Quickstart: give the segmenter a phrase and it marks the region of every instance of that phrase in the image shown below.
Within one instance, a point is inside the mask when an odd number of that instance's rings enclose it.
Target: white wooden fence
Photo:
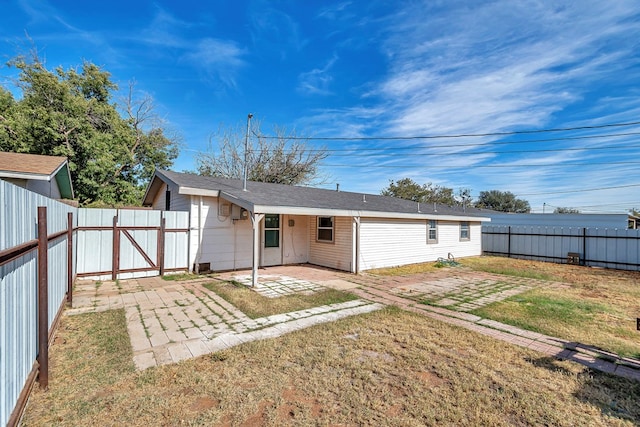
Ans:
[[[543,227],[515,226],[502,226],[482,225],[482,245],[483,253],[489,255],[497,255],[559,263],[577,262],[581,265],[640,271],[640,230],[583,228]]]

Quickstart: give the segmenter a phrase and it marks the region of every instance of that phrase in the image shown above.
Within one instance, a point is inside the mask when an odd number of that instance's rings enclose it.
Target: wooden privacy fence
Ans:
[[[640,230],[584,228],[505,226],[482,225],[482,249],[484,254],[561,263],[577,263],[581,265],[628,270],[640,270]]]
[[[75,268],[74,255],[74,225],[76,209],[4,182],[0,180],[0,388],[0,425],[17,425],[36,377],[44,388],[48,383],[48,352],[49,342],[59,320],[65,301],[70,301]]]

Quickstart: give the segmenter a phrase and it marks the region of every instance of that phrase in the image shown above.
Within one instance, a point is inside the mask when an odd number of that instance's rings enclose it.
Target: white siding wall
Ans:
[[[191,221],[191,259],[190,264],[199,263],[211,263],[211,269],[215,271],[248,268],[252,267],[252,227],[250,219],[233,221],[230,216],[219,216],[219,198],[193,196],[190,203]],[[199,222],[198,214],[201,210],[201,218]]]
[[[191,196],[187,195],[178,194],[178,187],[172,184],[169,184],[170,196],[170,211],[189,211],[191,206]],[[166,194],[167,184],[163,184],[161,188],[156,195],[155,199],[153,201],[152,208],[155,210],[165,210],[166,206]]]
[[[352,271],[353,230],[351,217],[334,217],[334,242],[330,243],[324,242],[318,242],[316,238],[317,228],[317,217],[311,217],[309,231],[309,263],[341,270]]]
[[[56,180],[54,179],[50,181],[40,180],[30,180],[15,178],[2,178],[6,181],[18,186],[53,199],[60,199],[61,196],[58,185]]]
[[[363,218],[361,222],[360,251],[360,269],[363,270],[432,261],[436,260],[440,257],[446,258],[449,253],[453,254],[456,258],[481,255],[481,229],[479,221],[470,223],[470,241],[460,241],[460,222],[438,221],[437,225],[438,239],[437,243],[427,243],[427,222],[423,220],[394,220]]]
[[[305,263],[309,261],[309,223],[311,222],[307,216],[291,215],[283,215],[281,220],[282,236],[282,244],[283,264],[290,264]],[[288,225],[290,220],[293,220],[294,226]]]

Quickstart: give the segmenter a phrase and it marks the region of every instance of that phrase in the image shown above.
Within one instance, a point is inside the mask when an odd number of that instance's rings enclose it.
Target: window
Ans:
[[[427,239],[427,243],[437,243],[437,221],[435,220],[429,220],[427,226],[427,233],[428,231]]]
[[[461,222],[460,223],[460,240],[462,241],[466,241],[470,240],[470,233],[469,222],[467,221],[463,221]]]
[[[327,242],[333,242],[334,226],[334,217],[317,217],[317,240]]]
[[[280,215],[276,214],[267,214],[265,215],[264,236],[264,242],[265,248],[274,247],[279,247],[280,227]]]

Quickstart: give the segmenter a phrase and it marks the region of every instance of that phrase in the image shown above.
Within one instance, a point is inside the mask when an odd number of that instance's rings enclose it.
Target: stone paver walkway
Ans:
[[[155,277],[151,278],[102,282],[78,282],[74,291],[73,308],[67,311],[69,315],[106,310],[124,308],[136,367],[141,370],[154,366],[172,363],[228,348],[246,342],[280,336],[286,333],[319,324],[380,309],[383,305],[364,300],[354,300],[343,303],[321,306],[299,311],[252,319],[222,298],[202,285],[215,279],[202,279],[174,282]],[[319,285],[304,281],[297,283],[295,279],[279,276],[279,282],[270,282],[260,290],[272,296],[284,295],[289,292],[310,292],[324,288]]]
[[[274,337],[309,326],[379,309],[385,305],[393,305],[503,341],[563,360],[570,360],[598,370],[640,381],[640,361],[626,358],[581,344],[532,332],[473,315],[468,311],[535,287],[546,286],[567,286],[563,284],[525,278],[509,277],[461,269],[443,269],[437,272],[395,277],[350,274],[304,265],[261,268],[257,291],[269,297],[298,292],[306,293],[327,287],[348,290],[362,298],[354,301],[257,319],[251,319],[201,284],[212,279],[170,282],[157,278],[140,279],[103,283],[97,286],[92,282],[78,282],[75,289],[73,309],[67,310],[69,314],[120,308],[125,308],[129,332],[134,350],[134,361],[139,369],[169,363],[223,349],[245,342]],[[251,272],[241,271],[217,275],[218,279],[251,284]]]

